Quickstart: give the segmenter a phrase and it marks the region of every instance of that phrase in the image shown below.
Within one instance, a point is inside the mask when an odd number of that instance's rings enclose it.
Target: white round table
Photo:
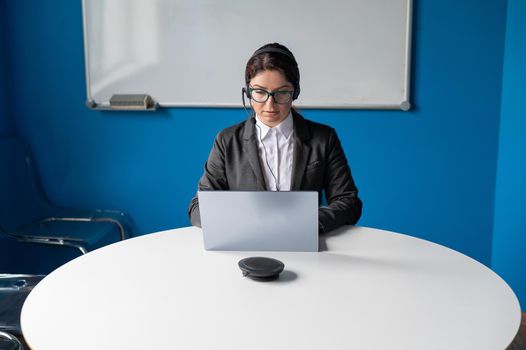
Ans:
[[[106,349],[287,349],[467,349],[488,350],[503,349],[512,341],[520,326],[520,306],[514,293],[500,277],[480,263],[455,251],[427,241],[396,233],[363,227],[346,227],[326,237],[321,244],[326,250],[316,253],[270,252],[253,253],[204,251],[201,229],[190,227],[146,235],[110,245],[73,260],[50,274],[34,288],[24,304],[21,319],[23,333],[29,345],[37,350]],[[273,257],[284,261],[285,270],[277,281],[259,282],[243,277],[237,263],[242,258],[255,255]]]

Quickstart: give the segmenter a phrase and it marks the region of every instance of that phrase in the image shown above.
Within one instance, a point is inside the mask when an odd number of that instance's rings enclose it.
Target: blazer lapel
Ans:
[[[256,177],[256,185],[257,189],[262,191],[266,190],[266,183],[260,166],[259,155],[257,144],[255,129],[255,119],[253,116],[245,122],[243,136],[243,146],[249,162]]]
[[[294,121],[295,141],[294,139],[293,163],[291,187],[291,190],[296,191],[301,190],[301,186],[307,163],[311,150],[311,146],[307,142],[311,136],[310,131],[304,122],[304,119],[296,112],[292,110]]]

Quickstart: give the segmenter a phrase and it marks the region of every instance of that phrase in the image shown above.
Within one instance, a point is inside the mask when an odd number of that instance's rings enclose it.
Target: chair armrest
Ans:
[[[92,210],[74,210],[54,208],[48,212],[47,218],[40,220],[34,223],[43,223],[53,221],[67,221],[90,222],[108,222],[116,225],[119,231],[120,236],[119,239],[124,240],[132,236],[134,226],[130,217],[126,214],[117,210],[102,210],[98,209]]]
[[[40,282],[47,275],[39,274],[18,274],[4,273],[0,273],[0,291],[5,290],[32,290],[34,286]]]
[[[134,230],[134,225],[133,221],[129,215],[121,211],[115,210],[102,210],[98,209],[93,211],[95,213],[94,218],[103,218],[115,220],[119,222],[123,228],[123,230],[129,233],[125,234],[123,239],[132,237],[132,234]]]
[[[35,236],[31,235],[19,234],[11,232],[1,229],[0,231],[10,237],[20,242],[29,243],[33,243],[50,245],[54,245],[68,247],[78,249],[82,254],[86,254],[88,251],[86,247],[87,244],[85,240],[80,239],[64,237],[42,236]]]
[[[49,217],[34,222],[37,224],[40,224],[50,222],[62,221],[63,222],[107,222],[116,225],[119,231],[119,240],[126,240],[126,234],[123,225],[119,221],[112,218],[104,217]]]

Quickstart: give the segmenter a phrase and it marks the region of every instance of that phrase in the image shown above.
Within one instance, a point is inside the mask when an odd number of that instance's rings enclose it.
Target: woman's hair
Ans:
[[[273,70],[281,72],[285,77],[294,87],[294,93],[293,100],[298,97],[300,90],[300,75],[297,63],[291,51],[286,47],[278,43],[269,43],[256,50],[247,63],[245,73],[245,82],[247,86],[247,92],[250,80],[260,72],[267,70]]]

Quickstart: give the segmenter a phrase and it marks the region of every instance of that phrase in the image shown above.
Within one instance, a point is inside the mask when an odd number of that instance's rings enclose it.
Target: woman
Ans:
[[[299,97],[300,89],[299,83],[300,77],[297,63],[292,53],[283,45],[274,43],[265,45],[256,51],[248,61],[245,72],[245,81],[246,85],[243,89],[243,102],[245,95],[249,99],[254,112],[248,120],[223,130],[217,135],[198,186],[199,190],[255,190],[286,191],[313,190],[318,192],[320,205],[322,201],[322,193],[324,190],[328,205],[319,208],[319,233],[328,232],[345,224],[355,224],[361,215],[362,204],[343,150],[335,131],[330,127],[304,119],[292,106],[292,101]],[[191,201],[188,211],[192,225],[201,226],[197,195]]]

